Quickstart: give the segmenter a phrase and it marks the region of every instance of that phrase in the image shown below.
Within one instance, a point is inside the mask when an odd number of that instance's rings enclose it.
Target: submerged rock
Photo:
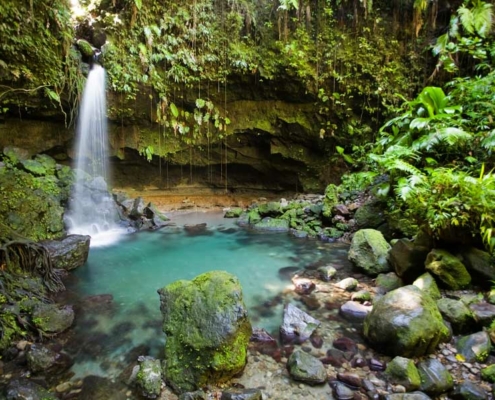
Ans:
[[[228,389],[230,390],[223,391],[220,400],[262,400],[262,393],[260,389]]]
[[[371,312],[366,318],[364,324],[364,334],[367,339],[387,354],[408,357],[421,356],[433,352],[438,344],[448,338],[450,332],[443,322],[441,315],[435,303],[429,296],[413,285],[409,285],[392,291],[376,301]]]
[[[287,367],[290,375],[293,379],[307,383],[311,385],[326,383],[327,378],[326,370],[322,362],[313,356],[299,349],[293,352],[289,358],[287,363]]]
[[[285,306],[284,311],[283,322],[280,328],[281,339],[283,343],[302,343],[310,338],[313,331],[322,323],[301,310],[289,303]]]
[[[273,218],[269,217],[265,217],[260,221],[254,224],[253,228],[260,231],[275,232],[289,232],[289,222],[285,219]]]
[[[164,375],[167,381],[175,391],[181,392],[194,390],[206,384],[224,382],[241,372],[246,364],[247,346],[252,332],[251,325],[247,317],[247,311],[242,298],[242,291],[238,278],[224,271],[213,271],[198,276],[191,281],[179,280],[159,290],[164,331],[166,335]]]
[[[355,233],[353,237],[348,255],[350,261],[370,275],[377,275],[377,274],[390,271],[390,266],[388,262],[388,253],[390,246],[384,238],[381,232],[373,229],[362,229]]]
[[[62,307],[55,304],[45,304],[43,303],[36,306],[33,311],[32,317],[33,321],[37,328],[47,333],[59,333],[64,331],[70,327],[74,320],[74,312],[72,306],[68,305]]]

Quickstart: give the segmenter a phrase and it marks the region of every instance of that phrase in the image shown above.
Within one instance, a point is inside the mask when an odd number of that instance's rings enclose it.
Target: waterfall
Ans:
[[[118,209],[108,190],[107,181],[109,175],[107,122],[106,113],[105,70],[100,66],[95,64],[90,71],[84,88],[78,120],[76,134],[76,181],[73,187],[69,204],[69,210],[66,214],[65,221],[70,234],[83,234],[92,236],[92,246],[96,237],[113,237],[116,230],[120,234],[121,229],[116,229],[120,218]]]

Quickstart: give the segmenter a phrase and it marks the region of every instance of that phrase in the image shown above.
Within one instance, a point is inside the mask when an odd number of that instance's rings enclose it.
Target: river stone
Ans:
[[[472,272],[480,278],[480,283],[484,284],[489,286],[488,282],[495,280],[495,263],[493,258],[488,252],[478,249],[474,247],[470,247],[463,250],[460,255],[464,264],[468,270]]]
[[[350,400],[354,399],[355,392],[348,387],[344,384],[340,382],[336,381],[335,381],[330,385],[332,386],[334,395],[337,400]]]
[[[341,306],[339,311],[342,316],[347,319],[351,321],[361,321],[365,319],[365,318],[370,312],[372,308],[371,306],[366,306],[358,302],[354,301],[348,301]]]
[[[47,333],[59,333],[64,331],[70,327],[74,320],[74,312],[72,306],[68,305],[64,306],[60,306],[56,304],[50,304],[40,303],[34,309],[32,315],[32,320],[37,328]]]
[[[64,371],[68,369],[73,363],[72,359],[67,354],[54,351],[48,347],[41,344],[32,344],[29,349],[26,355],[26,358],[29,369],[34,373],[44,372],[49,370],[53,373]]]
[[[144,397],[153,399],[158,397],[161,393],[162,381],[162,370],[160,360],[158,360],[148,356],[142,356],[138,358],[139,366],[139,370],[136,376],[136,384],[141,393]]]
[[[417,287],[421,290],[427,293],[433,300],[437,300],[442,297],[435,280],[429,272],[425,272],[425,273],[418,277],[412,284]]]
[[[463,333],[467,332],[472,329],[474,322],[473,315],[469,309],[462,301],[448,298],[443,298],[437,301],[437,305],[442,315],[451,325],[454,333]]]
[[[455,400],[484,400],[488,399],[488,395],[484,389],[477,384],[468,381],[464,381],[459,383],[455,388],[451,396]]]
[[[385,395],[384,399],[387,400],[432,400],[429,396],[424,393],[419,391],[414,391],[416,392],[406,393],[397,393],[389,394]]]
[[[466,362],[474,362],[476,361],[481,362],[485,361],[489,354],[491,347],[491,341],[488,333],[484,331],[481,331],[476,333],[466,336],[461,337],[457,340],[456,347],[459,353],[465,358]]]
[[[16,379],[9,382],[6,388],[5,395],[6,393],[6,400],[57,400],[58,398],[55,394],[51,393],[41,386],[34,382],[28,379],[23,378],[19,379]]]
[[[383,292],[388,292],[398,288],[404,286],[403,280],[398,276],[397,276],[395,272],[385,273],[379,274],[376,278],[375,283],[377,287],[383,289]]]
[[[60,269],[71,270],[83,265],[86,263],[88,257],[90,244],[90,236],[84,235],[69,235],[63,239],[59,240],[42,241],[43,246],[46,247],[51,257],[53,263],[55,267]]]
[[[220,400],[262,400],[262,393],[260,389],[228,389],[230,390],[223,391]]]
[[[438,395],[450,391],[453,387],[454,384],[453,379],[450,373],[441,362],[436,359],[429,359],[418,363],[418,369],[421,380],[420,390],[432,395]]]
[[[285,219],[273,218],[269,217],[265,217],[260,221],[254,224],[253,228],[258,231],[279,232],[289,232],[289,221]]]
[[[321,324],[320,322],[303,311],[289,303],[284,308],[283,322],[280,328],[280,334],[282,343],[296,343],[300,344],[309,339],[314,330]]]
[[[348,255],[350,261],[370,275],[377,275],[377,274],[390,271],[390,266],[388,262],[388,253],[390,246],[384,238],[381,232],[373,229],[363,229],[356,232],[353,237]]]
[[[429,251],[429,247],[421,246],[414,242],[407,239],[399,239],[394,244],[390,250],[389,255],[389,261],[393,267],[397,275],[409,283],[415,279],[424,272],[424,263]]]
[[[358,281],[354,278],[350,277],[343,279],[335,284],[335,286],[339,288],[347,291],[351,291],[355,290],[358,285]]]
[[[439,278],[447,288],[454,290],[458,290],[466,286],[471,282],[471,278],[465,267],[460,260],[450,253],[444,250],[438,249],[433,249],[428,255],[425,262],[426,269]]]
[[[166,335],[164,375],[176,392],[192,391],[205,385],[224,382],[241,372],[246,364],[247,348],[252,331],[243,300],[241,286],[237,277],[224,271],[212,271],[198,276],[191,281],[181,280],[173,283],[159,290],[161,310],[163,317],[163,329]]]
[[[329,281],[336,275],[337,271],[333,266],[327,266],[329,265],[325,266],[322,266],[317,269],[319,276],[321,280],[327,282]]]
[[[326,383],[327,378],[326,370],[322,362],[313,356],[297,348],[290,356],[287,362],[287,367],[290,375],[293,379],[307,383],[311,385]]]
[[[396,385],[402,385],[408,391],[412,391],[417,389],[420,387],[421,381],[419,373],[415,365],[413,360],[398,356],[388,363],[386,368],[385,373],[389,378],[390,382]]]
[[[224,215],[224,218],[239,218],[242,213],[243,213],[243,209],[239,207],[234,207],[227,210],[226,211]]]
[[[476,322],[483,326],[489,326],[495,318],[495,306],[489,303],[481,302],[482,303],[477,303],[469,305],[469,308],[473,315]]]
[[[364,334],[367,339],[387,354],[394,356],[412,357],[425,355],[434,351],[438,343],[447,339],[450,332],[443,322],[441,315],[434,301],[429,296],[413,285],[409,285],[389,292],[375,302],[371,312],[364,321]]]

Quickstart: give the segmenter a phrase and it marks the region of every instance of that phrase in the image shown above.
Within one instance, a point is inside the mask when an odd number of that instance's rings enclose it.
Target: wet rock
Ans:
[[[403,280],[399,277],[394,272],[390,272],[385,274],[379,274],[376,278],[375,283],[378,288],[382,289],[383,293],[389,292],[393,290],[403,286],[404,284]]]
[[[41,386],[32,381],[27,379],[22,378],[20,379],[16,379],[9,382],[5,390],[6,400],[57,400],[58,398],[55,394],[51,393],[47,390]]]
[[[81,390],[77,398],[79,400],[97,400],[101,399],[110,400],[123,400],[127,399],[126,392],[128,391],[128,387],[118,382],[114,382],[107,378],[91,375],[84,378]]]
[[[339,311],[342,316],[346,319],[352,321],[361,321],[365,319],[369,312],[371,312],[372,307],[364,305],[358,302],[352,301],[348,301],[342,305]]]
[[[495,280],[495,266],[493,258],[489,253],[473,247],[470,247],[461,251],[460,256],[464,265],[465,265],[467,269],[479,278],[479,282],[487,287],[487,283]]]
[[[488,303],[482,302],[480,303],[470,304],[469,308],[473,315],[476,322],[482,326],[486,326],[490,325],[495,318],[495,305]]]
[[[287,366],[290,375],[293,379],[307,383],[311,385],[326,383],[327,378],[326,370],[321,361],[309,354],[301,350],[295,350],[288,359]]]
[[[362,205],[362,206],[357,209],[355,213],[354,218],[358,227],[363,228],[376,228],[382,224],[386,222],[384,214],[385,208],[384,203],[376,200],[372,200]]]
[[[337,375],[337,379],[348,386],[358,389],[362,386],[362,381],[361,377],[357,374],[349,372],[339,372]]]
[[[29,369],[33,372],[36,373],[42,372],[50,370],[52,373],[67,370],[73,363],[72,359],[66,354],[55,351],[48,347],[41,344],[32,344],[26,356]]]
[[[321,280],[327,282],[329,281],[336,275],[337,271],[333,266],[323,266],[318,268],[318,273]]]
[[[282,343],[302,343],[308,339],[316,328],[320,325],[320,321],[317,320],[301,310],[289,303],[285,306],[284,311],[283,322],[280,328],[280,332]]]
[[[261,390],[257,389],[230,389],[226,391],[223,391],[220,399],[223,400],[262,400],[262,394]]]
[[[388,262],[388,253],[390,246],[384,238],[381,232],[373,229],[362,229],[355,233],[353,237],[348,255],[350,261],[370,275],[377,275],[377,274],[390,271],[390,266]]]
[[[50,240],[42,241],[43,246],[46,247],[52,259],[52,261],[55,267],[60,269],[71,270],[81,266],[85,264],[88,258],[90,242],[90,236],[84,235],[69,235],[61,240]]]
[[[354,278],[348,277],[350,278],[346,278],[336,283],[335,286],[341,289],[348,291],[353,291],[358,285],[358,281]]]
[[[406,282],[411,282],[424,272],[424,263],[430,250],[428,247],[419,245],[415,241],[411,241],[407,239],[399,239],[391,248],[389,254],[389,260],[397,275],[402,278]]]
[[[430,395],[438,395],[450,391],[453,387],[453,378],[449,372],[441,362],[436,359],[429,359],[418,363],[417,367],[421,380],[420,390]]]
[[[484,400],[488,399],[488,395],[484,389],[477,384],[468,381],[464,381],[459,383],[455,388],[451,396],[452,400]]]
[[[340,382],[336,381],[335,381],[331,383],[331,384],[335,398],[338,400],[349,400],[354,399],[354,391],[349,388],[344,384]]]
[[[236,222],[237,225],[242,227],[250,225],[249,224],[249,213],[245,211],[239,215],[239,216]]]
[[[138,357],[139,367],[135,382],[141,393],[144,397],[153,399],[158,397],[160,395],[162,386],[162,370],[160,361],[151,357],[145,356]]]
[[[184,393],[179,396],[179,400],[208,400],[208,396],[207,395],[204,391],[200,390],[197,391]]]
[[[340,368],[343,364],[347,362],[347,358],[345,356],[344,352],[341,351],[337,349],[329,349],[327,352],[326,357],[321,358],[320,360],[323,364],[327,365],[331,365],[335,367]]]
[[[465,304],[458,300],[447,298],[443,298],[437,301],[437,305],[442,315],[451,325],[454,333],[464,333],[472,329],[475,324],[472,313]]]
[[[178,392],[191,391],[204,385],[224,382],[241,372],[246,364],[247,348],[252,331],[242,296],[242,291],[239,281],[235,276],[224,271],[212,271],[198,276],[191,281],[179,280],[159,290],[161,309],[163,317],[163,329],[166,335],[164,374],[169,384]]]
[[[32,318],[34,323],[37,328],[47,333],[59,333],[64,331],[70,327],[74,320],[74,311],[72,307],[68,305],[64,306],[60,306],[55,304],[44,304],[44,303],[36,306],[33,311]]]
[[[342,338],[338,338],[333,341],[333,346],[336,350],[337,349],[346,353],[350,353],[354,354],[357,353],[357,345],[352,339],[345,337],[340,337]]]
[[[389,355],[396,356],[411,357],[424,355],[433,352],[438,344],[448,338],[450,332],[443,322],[441,315],[434,301],[429,296],[413,285],[409,285],[392,291],[375,301],[373,308],[364,321],[364,335],[370,342]]]
[[[308,232],[296,229],[291,228],[289,231],[289,233],[293,236],[297,238],[304,239],[308,237],[309,236]]]
[[[320,302],[319,301],[316,297],[312,296],[305,296],[301,297],[301,302],[305,305],[308,310],[316,310],[320,308],[321,306]]]
[[[372,300],[372,296],[370,292],[366,290],[361,290],[352,294],[351,299],[352,301],[363,302],[368,302]]]
[[[386,367],[386,364],[383,362],[374,358],[372,358],[369,362],[369,364],[370,370],[375,371],[385,371]]]
[[[143,210],[143,216],[151,222],[151,229],[157,229],[167,225],[169,218],[158,210],[152,203],[148,203],[148,204]]]
[[[253,228],[258,231],[275,232],[289,232],[289,221],[285,219],[273,218],[269,217],[265,217],[260,221],[254,224]]]
[[[324,342],[322,337],[318,335],[313,334],[310,338],[310,341],[314,348],[318,348],[318,349],[322,347]]]
[[[184,229],[186,233],[190,236],[207,235],[213,233],[208,231],[207,227],[207,223],[202,223],[193,225],[186,224],[184,225]]]
[[[307,295],[313,292],[316,287],[315,283],[313,282],[309,279],[297,277],[293,277],[292,279],[292,283],[294,284],[295,289],[294,289],[297,294],[303,295]]]
[[[460,337],[457,341],[456,346],[458,353],[462,355],[467,362],[472,362],[476,361],[481,362],[485,361],[489,354],[491,347],[491,341],[489,336],[487,332],[483,331],[466,336]]]
[[[435,280],[432,275],[428,271],[417,278],[412,284],[432,297],[432,299],[437,300],[442,297]]]
[[[397,356],[388,364],[385,373],[389,378],[390,382],[396,385],[401,385],[408,391],[412,391],[418,389],[420,386],[421,381],[419,373],[415,365],[413,360],[406,358]]]
[[[425,268],[435,276],[448,288],[454,290],[458,290],[470,284],[471,278],[466,268],[459,259],[447,251],[439,249],[433,249],[428,255],[425,262]]]
[[[234,207],[227,210],[226,211],[224,215],[224,218],[239,218],[242,213],[243,213],[243,209],[239,207]]]
[[[416,392],[406,393],[398,393],[388,394],[384,396],[384,400],[432,400],[429,396],[424,393],[419,391],[414,391]]]

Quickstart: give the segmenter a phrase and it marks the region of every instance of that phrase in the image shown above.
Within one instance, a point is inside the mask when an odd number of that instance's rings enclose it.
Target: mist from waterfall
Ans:
[[[80,108],[76,133],[76,180],[71,195],[68,212],[64,218],[70,234],[82,234],[92,236],[92,246],[95,242],[93,239],[105,237],[112,241],[120,218],[118,209],[112,197],[108,191],[107,180],[109,176],[107,119],[106,114],[106,76],[104,68],[95,64],[90,71],[84,89]]]

